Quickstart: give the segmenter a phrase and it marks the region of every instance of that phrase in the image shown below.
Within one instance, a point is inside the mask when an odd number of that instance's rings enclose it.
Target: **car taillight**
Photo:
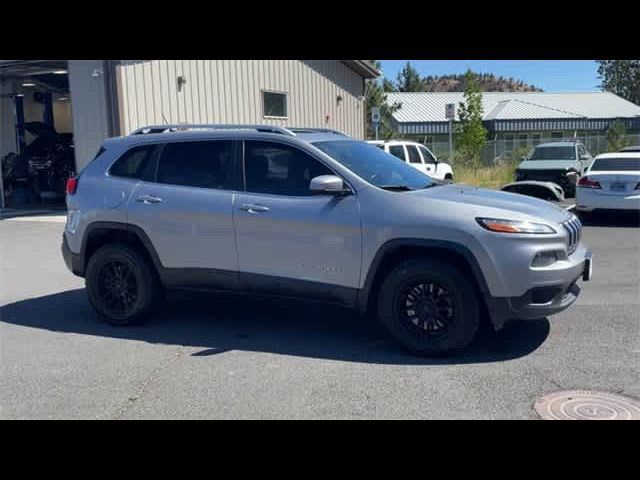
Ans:
[[[601,189],[601,186],[599,182],[591,180],[588,176],[586,176],[579,179],[578,186],[584,188]]]
[[[66,188],[66,194],[71,195],[75,194],[77,188],[78,182],[78,178],[76,177],[71,177],[67,179]]]

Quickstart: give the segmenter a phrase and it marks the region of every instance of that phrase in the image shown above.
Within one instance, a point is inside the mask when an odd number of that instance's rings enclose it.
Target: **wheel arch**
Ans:
[[[487,283],[479,264],[476,258],[469,248],[459,243],[442,240],[436,240],[406,238],[391,240],[382,245],[377,252],[369,266],[364,283],[358,294],[358,307],[361,313],[365,313],[369,308],[377,290],[385,277],[392,268],[400,262],[412,257],[431,256],[447,260],[463,272],[469,274],[482,299],[489,290]]]
[[[80,265],[82,276],[86,272],[86,268],[90,258],[100,247],[106,244],[123,244],[132,248],[144,256],[151,264],[154,268],[157,274],[161,276],[163,268],[158,255],[149,238],[142,228],[129,224],[118,222],[104,222],[100,221],[89,224],[86,228],[82,243],[80,257],[81,260]]]

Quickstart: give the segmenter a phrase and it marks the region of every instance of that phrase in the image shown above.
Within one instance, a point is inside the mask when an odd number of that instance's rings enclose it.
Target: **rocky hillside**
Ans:
[[[491,92],[540,92],[544,90],[533,85],[526,84],[520,80],[512,78],[507,78],[486,73],[477,74],[482,91]],[[464,91],[464,75],[458,74],[453,75],[435,76],[429,76],[423,77],[424,91],[431,92],[459,92]]]

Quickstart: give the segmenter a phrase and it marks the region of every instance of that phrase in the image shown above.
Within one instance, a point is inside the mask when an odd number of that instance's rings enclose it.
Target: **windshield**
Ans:
[[[315,142],[313,145],[343,165],[369,183],[382,188],[413,190],[440,184],[429,176],[408,165],[403,161],[392,155],[387,153],[372,145],[364,142],[353,140],[342,140],[338,141],[325,141]]]
[[[610,158],[596,159],[590,169],[590,171],[640,171],[640,157],[635,158]]]
[[[545,147],[536,147],[530,156],[527,160],[575,160],[576,158],[575,147],[571,146],[549,146]]]

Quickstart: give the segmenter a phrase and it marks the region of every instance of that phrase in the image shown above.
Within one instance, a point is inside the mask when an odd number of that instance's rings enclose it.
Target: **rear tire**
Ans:
[[[458,270],[447,262],[429,258],[415,258],[403,262],[394,268],[382,283],[378,297],[378,315],[380,320],[399,343],[412,354],[420,356],[439,356],[452,353],[468,346],[474,338],[478,330],[480,321],[480,307],[476,291],[472,283]]]
[[[139,323],[146,319],[162,298],[162,288],[155,272],[144,257],[128,246],[116,244],[102,246],[90,258],[87,266],[85,283],[90,303],[98,315],[107,322],[114,325],[129,325]]]

